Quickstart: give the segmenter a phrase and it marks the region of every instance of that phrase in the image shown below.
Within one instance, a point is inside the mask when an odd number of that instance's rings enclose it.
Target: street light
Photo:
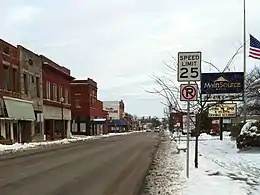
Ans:
[[[61,112],[62,126],[62,133],[61,131],[62,135],[62,139],[66,138],[65,137],[64,121],[64,115],[63,108],[64,98],[62,97],[60,98],[61,108]]]

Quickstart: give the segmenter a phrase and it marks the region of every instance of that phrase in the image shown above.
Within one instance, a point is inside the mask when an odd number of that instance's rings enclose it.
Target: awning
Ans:
[[[43,111],[44,119],[63,120],[62,119],[62,109],[61,107],[57,107],[53,106],[43,105]],[[63,119],[66,120],[71,120],[71,110],[66,108],[63,108]]]
[[[106,123],[106,119],[102,118],[98,118],[100,119],[92,119],[91,122],[93,124],[105,124]]]
[[[3,97],[6,108],[8,115],[9,118],[16,120],[20,120],[33,121],[35,120],[35,116],[33,106],[33,102],[29,101],[27,101],[15,98],[7,97],[5,96]]]
[[[123,120],[112,120],[110,123],[111,126],[127,126],[126,122]]]

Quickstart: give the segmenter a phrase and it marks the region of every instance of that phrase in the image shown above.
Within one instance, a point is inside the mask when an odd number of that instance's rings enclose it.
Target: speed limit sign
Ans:
[[[178,80],[179,82],[196,81],[200,81],[201,77],[201,52],[179,52],[178,55]]]

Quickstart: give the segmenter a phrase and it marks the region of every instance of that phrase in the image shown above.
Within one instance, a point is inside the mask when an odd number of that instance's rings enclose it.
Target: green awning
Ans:
[[[19,120],[33,121],[35,120],[35,116],[32,102],[19,99],[8,97],[5,96],[3,97],[6,108],[7,109],[8,117],[12,119]]]

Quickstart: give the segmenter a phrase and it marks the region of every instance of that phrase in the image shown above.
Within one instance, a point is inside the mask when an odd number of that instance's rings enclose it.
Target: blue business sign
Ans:
[[[201,93],[203,101],[219,101],[223,100],[228,101],[239,101],[243,100],[244,84],[244,73],[242,72],[225,72],[223,73],[202,73],[201,78]]]

